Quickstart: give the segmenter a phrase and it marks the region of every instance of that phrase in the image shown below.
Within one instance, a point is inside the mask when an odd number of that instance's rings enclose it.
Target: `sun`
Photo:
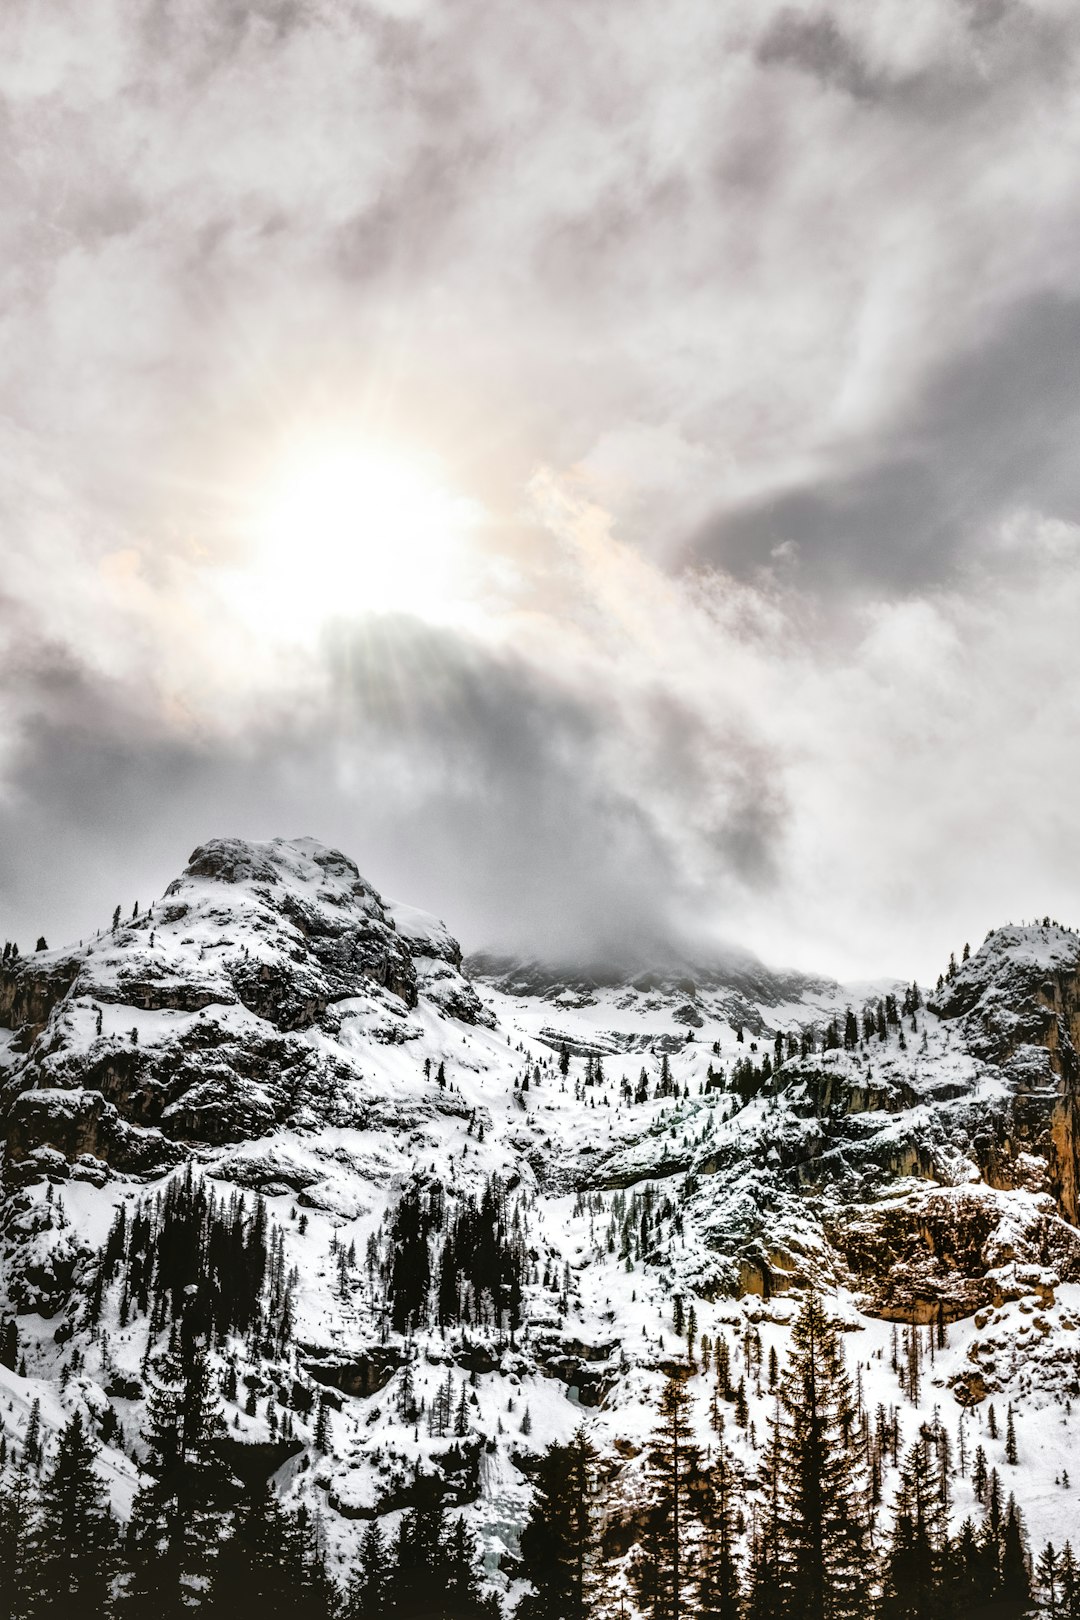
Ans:
[[[479,506],[448,488],[434,462],[382,446],[325,445],[305,448],[286,457],[265,481],[247,523],[249,564],[244,573],[249,606],[269,629],[304,637],[332,619],[374,613],[406,612],[437,621],[454,618],[467,592],[471,562],[469,535],[479,520]]]

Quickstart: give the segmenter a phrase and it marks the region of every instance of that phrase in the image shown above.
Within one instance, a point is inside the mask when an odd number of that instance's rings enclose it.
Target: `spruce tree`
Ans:
[[[792,1330],[791,1352],[780,1386],[775,1445],[776,1499],[774,1522],[765,1529],[763,1540],[775,1544],[775,1579],[781,1620],[864,1620],[870,1610],[865,1494],[861,1460],[855,1446],[855,1410],[838,1330],[825,1313],[817,1293],[808,1294]]]
[[[35,1519],[35,1495],[29,1471],[24,1460],[18,1467],[4,1476],[0,1489],[0,1620],[27,1620],[31,1614],[36,1584],[32,1553],[32,1535]]]
[[[485,1598],[482,1593],[479,1579],[481,1564],[476,1538],[460,1514],[447,1538],[446,1547],[445,1608],[446,1620],[500,1620],[499,1604],[494,1597]]]
[[[586,1620],[592,1611],[593,1576],[597,1542],[595,1510],[597,1451],[582,1427],[568,1444],[552,1443],[544,1454],[536,1477],[534,1502],[521,1538],[521,1574],[534,1588],[517,1604],[517,1620]]]
[[[209,1600],[204,1611],[213,1620],[231,1620],[250,1611],[262,1620],[284,1620],[292,1614],[292,1598],[285,1554],[288,1523],[275,1496],[265,1484],[248,1490],[233,1509],[229,1536],[222,1544],[214,1566]]]
[[[901,1475],[890,1545],[886,1561],[879,1615],[881,1620],[946,1620],[951,1612],[948,1589],[949,1576],[948,1507],[942,1477],[936,1463],[930,1431],[924,1426],[905,1460]]]
[[[778,1395],[763,1466],[763,1484],[765,1495],[763,1510],[755,1525],[751,1540],[746,1615],[746,1620],[777,1620],[784,1612],[784,1597],[780,1578],[778,1545],[779,1541],[781,1456],[782,1424]]]
[[[639,1549],[631,1570],[640,1602],[650,1620],[681,1620],[693,1613],[691,1553],[695,1515],[691,1492],[700,1479],[700,1451],[693,1441],[688,1414],[690,1399],[684,1382],[672,1376],[667,1381],[660,1401],[660,1421],[647,1459],[654,1492],[654,1504],[648,1516],[650,1533]]]
[[[306,1507],[302,1506],[293,1513],[285,1516],[282,1563],[282,1613],[290,1620],[330,1620],[337,1610],[336,1594],[327,1570],[322,1545],[322,1536],[319,1518],[310,1514]]]
[[[224,1471],[213,1448],[221,1423],[205,1349],[195,1348],[182,1355],[179,1349],[171,1349],[154,1362],[144,1439],[149,1453],[147,1468],[151,1478],[135,1499],[129,1535],[130,1576],[125,1596],[125,1614],[132,1620],[169,1620],[201,1605],[208,1584],[222,1530]]]
[[[1011,1620],[1024,1614],[1030,1604],[1031,1586],[1024,1543],[1021,1517],[1015,1501],[1010,1497],[1002,1535],[998,1590],[1002,1620]]]
[[[1061,1584],[1061,1559],[1051,1543],[1047,1543],[1036,1564],[1036,1574],[1043,1601],[1043,1605],[1049,1620],[1063,1620],[1063,1612]]]
[[[948,1591],[953,1615],[959,1617],[980,1612],[991,1600],[996,1580],[996,1557],[988,1555],[985,1543],[977,1534],[973,1521],[968,1517],[951,1545],[949,1559]]]
[[[1080,1620],[1080,1568],[1075,1557],[1071,1543],[1067,1540],[1062,1550],[1060,1562],[1060,1584],[1062,1615],[1062,1620]]]
[[[707,1489],[704,1502],[704,1526],[699,1551],[699,1573],[694,1613],[700,1620],[739,1620],[742,1610],[742,1596],[738,1556],[736,1552],[736,1483],[730,1454],[721,1444],[717,1457],[707,1472]]]
[[[393,1575],[390,1589],[392,1610],[395,1620],[434,1620],[443,1613],[447,1567],[447,1529],[441,1496],[429,1487],[423,1500],[403,1516],[396,1539]]]
[[[102,1617],[109,1613],[111,1588],[117,1565],[117,1534],[104,1485],[94,1467],[96,1448],[88,1433],[81,1413],[75,1413],[60,1434],[56,1457],[42,1485],[39,1517],[34,1538],[35,1615],[42,1620],[66,1620],[73,1614]]]
[[[377,1522],[371,1522],[365,1532],[361,1542],[358,1566],[344,1602],[342,1620],[385,1620],[389,1613],[389,1587],[391,1576],[391,1564],[389,1550]]]

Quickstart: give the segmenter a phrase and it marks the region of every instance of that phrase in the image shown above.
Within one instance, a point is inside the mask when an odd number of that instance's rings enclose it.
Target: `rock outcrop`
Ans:
[[[421,1032],[411,1017],[423,998],[429,1013],[482,1024],[492,1018],[461,971],[461,949],[436,919],[385,904],[349,858],[310,839],[262,843],[218,838],[195,850],[184,872],[149,910],[73,951],[38,954],[3,967],[0,1005],[10,1022],[10,1057],[3,1080],[8,1176],[26,1179],[39,1152],[102,1160],[120,1172],[142,1174],[168,1169],[190,1148],[251,1141],[285,1124],[331,1123],[364,1128],[378,1112],[378,1099],[357,1056],[367,1043],[402,1044]]]

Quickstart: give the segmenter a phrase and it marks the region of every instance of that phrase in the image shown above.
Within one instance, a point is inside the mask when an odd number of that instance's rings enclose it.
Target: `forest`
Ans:
[[[533,1502],[520,1539],[514,1620],[897,1620],[1017,1620],[1034,1606],[1054,1620],[1080,1617],[1080,1572],[1072,1545],[1029,1549],[1021,1509],[981,1449],[954,1457],[943,1425],[925,1425],[902,1455],[888,1413],[868,1414],[846,1366],[842,1335],[817,1293],[804,1299],[782,1367],[771,1357],[766,1375],[776,1400],[759,1478],[751,1479],[723,1438],[729,1423],[745,1423],[726,1341],[696,1346],[689,1317],[681,1320],[688,1358],[665,1378],[645,1459],[645,1491],[623,1492],[619,1468],[596,1447],[586,1426],[531,1460]],[[78,1410],[48,1448],[36,1412],[17,1449],[0,1436],[0,1620],[69,1616],[145,1620],[193,1614],[291,1616],[299,1620],[498,1620],[501,1605],[485,1584],[478,1543],[463,1514],[448,1509],[438,1477],[416,1477],[411,1504],[387,1530],[375,1519],[357,1524],[354,1569],[346,1581],[330,1577],[319,1516],[283,1505],[267,1482],[240,1482],[222,1446],[229,1367],[214,1364],[211,1318],[199,1290],[170,1294],[193,1220],[254,1268],[235,1267],[236,1289],[216,1321],[248,1320],[252,1332],[265,1333],[253,1278],[272,1281],[275,1244],[262,1215],[216,1209],[189,1175],[162,1203],[113,1229],[101,1262],[136,1307],[168,1320],[163,1348],[149,1359],[145,1423],[137,1445],[142,1481],[126,1525],[117,1521],[95,1462],[101,1438]],[[704,1452],[691,1421],[691,1383],[703,1366],[713,1377],[709,1419],[716,1439]],[[958,1472],[971,1475],[982,1516],[951,1526],[951,1486]],[[881,1501],[881,1465],[892,1450],[900,1468],[892,1501]],[[155,1255],[144,1299],[130,1278],[148,1251]],[[320,1404],[311,1435],[315,1450],[326,1444],[325,1407]],[[408,1200],[400,1241],[426,1216]],[[1011,1411],[1005,1438],[1007,1461],[1014,1460],[1017,1441]],[[468,1217],[497,1222],[495,1204],[479,1204]],[[900,1376],[917,1377],[918,1355],[910,1354]],[[4,1330],[5,1358],[17,1352],[17,1336]]]

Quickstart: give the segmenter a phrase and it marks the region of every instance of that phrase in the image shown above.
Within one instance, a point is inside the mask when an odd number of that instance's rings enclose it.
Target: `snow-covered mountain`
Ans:
[[[355,1558],[359,1521],[393,1520],[425,1478],[465,1510],[480,1535],[493,1588],[513,1595],[517,1546],[539,1450],[586,1422],[631,1495],[665,1371],[687,1360],[687,1317],[712,1346],[729,1339],[746,1406],[727,1432],[753,1481],[773,1396],[761,1367],[783,1351],[800,1292],[816,1283],[849,1327],[849,1359],[868,1409],[896,1406],[909,1439],[936,1407],[948,1431],[996,1457],[987,1412],[1015,1408],[1022,1495],[1033,1543],[1068,1535],[1073,1501],[1060,1482],[1074,1443],[1069,1400],[1080,1395],[1080,1256],[1077,1107],[1080,1040],[1080,936],[1054,925],[1001,928],[933,990],[903,984],[853,988],[769,970],[750,958],[583,969],[463,955],[442,922],[381,898],[348,858],[311,840],[221,840],[202,846],[158,902],[74,948],[6,958],[0,971],[4,1292],[20,1343],[18,1366],[0,1368],[6,1427],[16,1444],[37,1398],[46,1432],[79,1405],[94,1417],[118,1510],[135,1490],[148,1346],[168,1325],[140,1300],[130,1232],[203,1187],[231,1217],[258,1209],[271,1264],[260,1333],[225,1325],[214,1340],[235,1466],[272,1478],[283,1497],[315,1506],[336,1568]],[[484,1219],[498,1229],[493,1261],[477,1257]],[[958,1516],[972,1505],[965,1480],[955,1490]],[[459,1233],[451,1264],[436,1234]],[[708,1435],[706,1379],[696,1419]]]

